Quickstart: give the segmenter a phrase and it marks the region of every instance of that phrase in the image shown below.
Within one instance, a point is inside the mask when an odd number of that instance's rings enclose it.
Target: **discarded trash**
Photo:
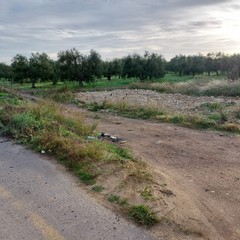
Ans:
[[[41,150],[41,154],[45,154],[46,153],[45,150]]]
[[[88,135],[87,140],[97,140],[97,138],[93,136],[89,136]]]
[[[97,134],[97,137],[93,136],[89,136],[88,135],[87,140],[107,140],[113,142],[120,142],[122,143],[127,142],[123,139],[115,136],[111,136],[110,134],[100,132],[100,133]]]
[[[100,133],[100,136],[99,134],[98,138],[103,140],[104,139],[109,140],[113,142],[122,142],[120,143],[127,142],[123,139],[115,136],[111,136],[110,134],[103,133]]]

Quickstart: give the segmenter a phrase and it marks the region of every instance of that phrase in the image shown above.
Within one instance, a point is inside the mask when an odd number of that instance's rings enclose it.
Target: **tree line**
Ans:
[[[173,72],[180,75],[192,75],[193,77],[197,74],[201,74],[205,72],[209,75],[212,73],[219,74],[226,74],[230,79],[235,80],[240,77],[240,54],[227,55],[221,52],[215,53],[209,53],[205,56],[201,54],[185,56],[186,55],[177,55],[168,61],[161,55],[154,53],[146,52],[142,55],[136,54],[132,54],[122,58],[116,58],[112,60],[103,61],[98,51],[92,50],[87,54],[80,53],[76,48],[59,52],[56,60],[51,59],[46,53],[32,53],[28,59],[25,55],[17,54],[13,58],[11,64],[0,63],[0,78],[8,79],[13,83],[20,83],[31,82],[33,89],[38,81],[51,81],[54,85],[59,81],[63,81],[68,82],[73,81],[78,82],[81,87],[85,81],[88,83],[105,76],[109,82],[114,75],[120,78],[137,78],[141,81],[147,81],[162,78],[166,72]]]

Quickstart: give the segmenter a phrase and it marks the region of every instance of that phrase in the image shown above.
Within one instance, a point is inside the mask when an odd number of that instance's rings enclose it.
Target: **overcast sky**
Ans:
[[[116,57],[121,57],[134,52],[142,54],[145,50],[159,53],[168,59],[179,53],[186,54],[191,54],[223,51],[227,53],[240,52],[240,0],[235,0],[1,0],[0,5],[0,62],[10,63],[12,57],[19,53],[29,56],[31,52],[45,52],[54,58],[60,50],[65,50],[75,47],[81,52],[85,53],[92,49],[97,50],[101,55],[103,59],[110,59]]]

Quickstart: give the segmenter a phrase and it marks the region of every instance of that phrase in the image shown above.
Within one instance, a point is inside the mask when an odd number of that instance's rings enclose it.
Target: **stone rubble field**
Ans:
[[[87,92],[82,92],[78,93],[77,97],[81,102],[88,103],[94,103],[92,102],[102,103],[103,101],[107,101],[115,103],[123,101],[130,105],[149,107],[155,107],[161,109],[165,109],[172,112],[188,114],[195,113],[202,104],[207,103],[232,103],[235,107],[239,107],[240,103],[240,98],[220,97],[194,96],[183,95],[181,94],[173,94],[161,93],[154,91],[150,90],[128,89],[122,90],[105,91]]]

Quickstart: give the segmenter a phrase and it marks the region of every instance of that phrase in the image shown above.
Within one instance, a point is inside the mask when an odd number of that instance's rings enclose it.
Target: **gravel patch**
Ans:
[[[172,112],[183,113],[187,113],[196,112],[198,107],[205,103],[216,103],[214,102],[222,103],[220,102],[229,103],[236,103],[239,107],[240,103],[240,99],[236,98],[218,97],[219,98],[211,97],[204,97],[206,96],[200,97],[190,96],[179,94],[171,94],[161,93],[154,91],[150,90],[128,89],[118,90],[98,92],[81,92],[77,94],[77,99],[83,102],[88,103],[92,103],[94,102],[101,103],[104,101],[108,101],[116,103],[120,101],[124,101],[130,105],[135,105],[149,107],[156,107],[163,108],[167,110]]]

